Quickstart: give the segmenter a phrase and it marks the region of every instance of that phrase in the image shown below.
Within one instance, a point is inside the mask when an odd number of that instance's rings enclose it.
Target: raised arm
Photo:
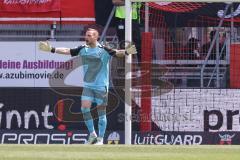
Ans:
[[[135,45],[131,45],[131,46],[125,49],[118,50],[116,49],[109,49],[106,47],[104,47],[108,52],[110,55],[118,57],[124,57],[126,55],[130,55],[137,54],[137,51]]]
[[[56,48],[51,46],[48,41],[44,42],[39,42],[39,49],[42,51],[61,54],[67,55],[71,55],[70,48],[61,48],[63,47]]]

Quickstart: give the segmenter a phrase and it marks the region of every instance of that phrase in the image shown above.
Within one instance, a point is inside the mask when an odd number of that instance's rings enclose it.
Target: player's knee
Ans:
[[[81,107],[82,114],[83,113],[85,113],[90,112],[90,108],[85,107]]]
[[[99,106],[97,109],[98,114],[99,118],[102,117],[106,116],[106,106]]]
[[[83,117],[85,121],[90,120],[92,119],[91,112],[90,113],[90,108],[82,107],[81,108],[81,112],[82,110]]]

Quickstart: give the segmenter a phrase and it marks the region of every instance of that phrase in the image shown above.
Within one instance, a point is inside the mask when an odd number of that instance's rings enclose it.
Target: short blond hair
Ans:
[[[99,33],[96,29],[92,28],[88,28],[86,32],[91,31],[95,34],[95,36],[99,37]]]

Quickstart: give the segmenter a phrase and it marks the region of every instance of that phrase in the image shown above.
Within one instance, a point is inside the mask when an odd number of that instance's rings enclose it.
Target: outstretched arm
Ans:
[[[70,48],[56,48],[51,46],[48,41],[44,42],[39,42],[39,49],[42,51],[54,53],[69,55],[71,54],[70,52]]]
[[[137,54],[137,51],[135,45],[132,45],[128,47],[129,48],[119,50],[115,49],[109,49],[105,48],[109,53],[110,55],[118,57],[124,57],[126,55],[130,55]]]
[[[137,54],[137,51],[135,45],[131,45],[124,50],[116,50],[116,56],[118,57],[122,57],[126,55],[130,55]]]

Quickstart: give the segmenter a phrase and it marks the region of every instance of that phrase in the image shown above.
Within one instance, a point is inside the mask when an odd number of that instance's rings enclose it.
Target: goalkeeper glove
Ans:
[[[137,51],[135,45],[132,45],[124,50],[127,52],[125,53],[129,55],[130,54],[137,54]]]
[[[39,48],[41,51],[50,52],[54,53],[55,52],[55,48],[53,46],[52,48],[48,41],[45,42],[40,42],[39,44]]]

